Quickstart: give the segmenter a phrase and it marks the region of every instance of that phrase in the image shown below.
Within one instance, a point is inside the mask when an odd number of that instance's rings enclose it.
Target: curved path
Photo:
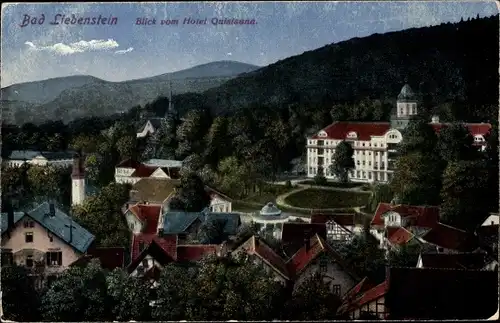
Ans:
[[[340,208],[319,209],[315,209],[298,207],[290,205],[285,201],[287,197],[291,195],[307,189],[319,189],[333,191],[340,191],[363,192],[370,195],[370,192],[361,190],[361,186],[350,188],[342,188],[323,186],[319,186],[304,184],[296,184],[297,188],[284,194],[279,195],[276,199],[276,206],[288,208],[292,210],[295,209],[300,209],[301,211],[320,212],[338,212]],[[362,206],[353,206],[352,208],[358,213],[367,214],[361,211]]]

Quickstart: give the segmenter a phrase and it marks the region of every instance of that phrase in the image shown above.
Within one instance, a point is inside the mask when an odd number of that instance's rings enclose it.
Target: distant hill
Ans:
[[[153,100],[159,96],[168,96],[171,82],[174,95],[189,92],[198,93],[219,85],[241,74],[256,70],[258,66],[232,61],[219,61],[193,67],[188,69],[146,78],[120,82],[109,82],[90,76],[70,76],[13,85],[2,89],[2,106],[5,110],[4,115],[9,121],[19,124],[27,122],[34,122],[38,123],[48,120],[62,120],[66,122],[85,116],[100,116],[123,112],[134,106],[141,105]]]
[[[356,38],[330,45],[282,60],[253,72],[231,80],[218,87],[207,90],[204,94],[204,103],[217,113],[226,113],[246,107],[278,106],[285,107],[293,103],[299,103],[305,106],[320,106],[331,107],[333,103],[355,102],[365,98],[395,100],[403,84],[407,82],[422,95],[427,104],[432,105],[462,101],[464,109],[464,118],[474,118],[475,106],[489,104],[498,105],[499,91],[498,67],[499,37],[498,15],[488,18],[474,19],[457,23],[446,23],[441,25],[373,35],[362,38]]]

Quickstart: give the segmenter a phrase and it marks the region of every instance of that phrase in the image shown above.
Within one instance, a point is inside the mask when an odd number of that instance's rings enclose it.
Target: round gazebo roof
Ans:
[[[262,216],[280,216],[282,212],[282,211],[277,208],[272,202],[268,202],[260,211],[259,214]]]

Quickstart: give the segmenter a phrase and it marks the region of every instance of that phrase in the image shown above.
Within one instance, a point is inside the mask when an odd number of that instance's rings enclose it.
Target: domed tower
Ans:
[[[405,84],[401,90],[397,98],[396,111],[391,117],[391,127],[399,130],[404,129],[407,125],[411,117],[418,114],[418,107],[417,105],[418,101],[416,95],[408,84]]]
[[[73,158],[73,167],[71,176],[72,178],[72,205],[77,205],[82,204],[85,198],[85,172],[83,159],[82,155],[77,153]]]

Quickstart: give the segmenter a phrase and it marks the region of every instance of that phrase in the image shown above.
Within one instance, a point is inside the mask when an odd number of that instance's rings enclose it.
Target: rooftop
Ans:
[[[151,159],[142,163],[147,166],[166,167],[179,168],[181,167],[183,162],[181,161],[173,160],[155,159]]]

